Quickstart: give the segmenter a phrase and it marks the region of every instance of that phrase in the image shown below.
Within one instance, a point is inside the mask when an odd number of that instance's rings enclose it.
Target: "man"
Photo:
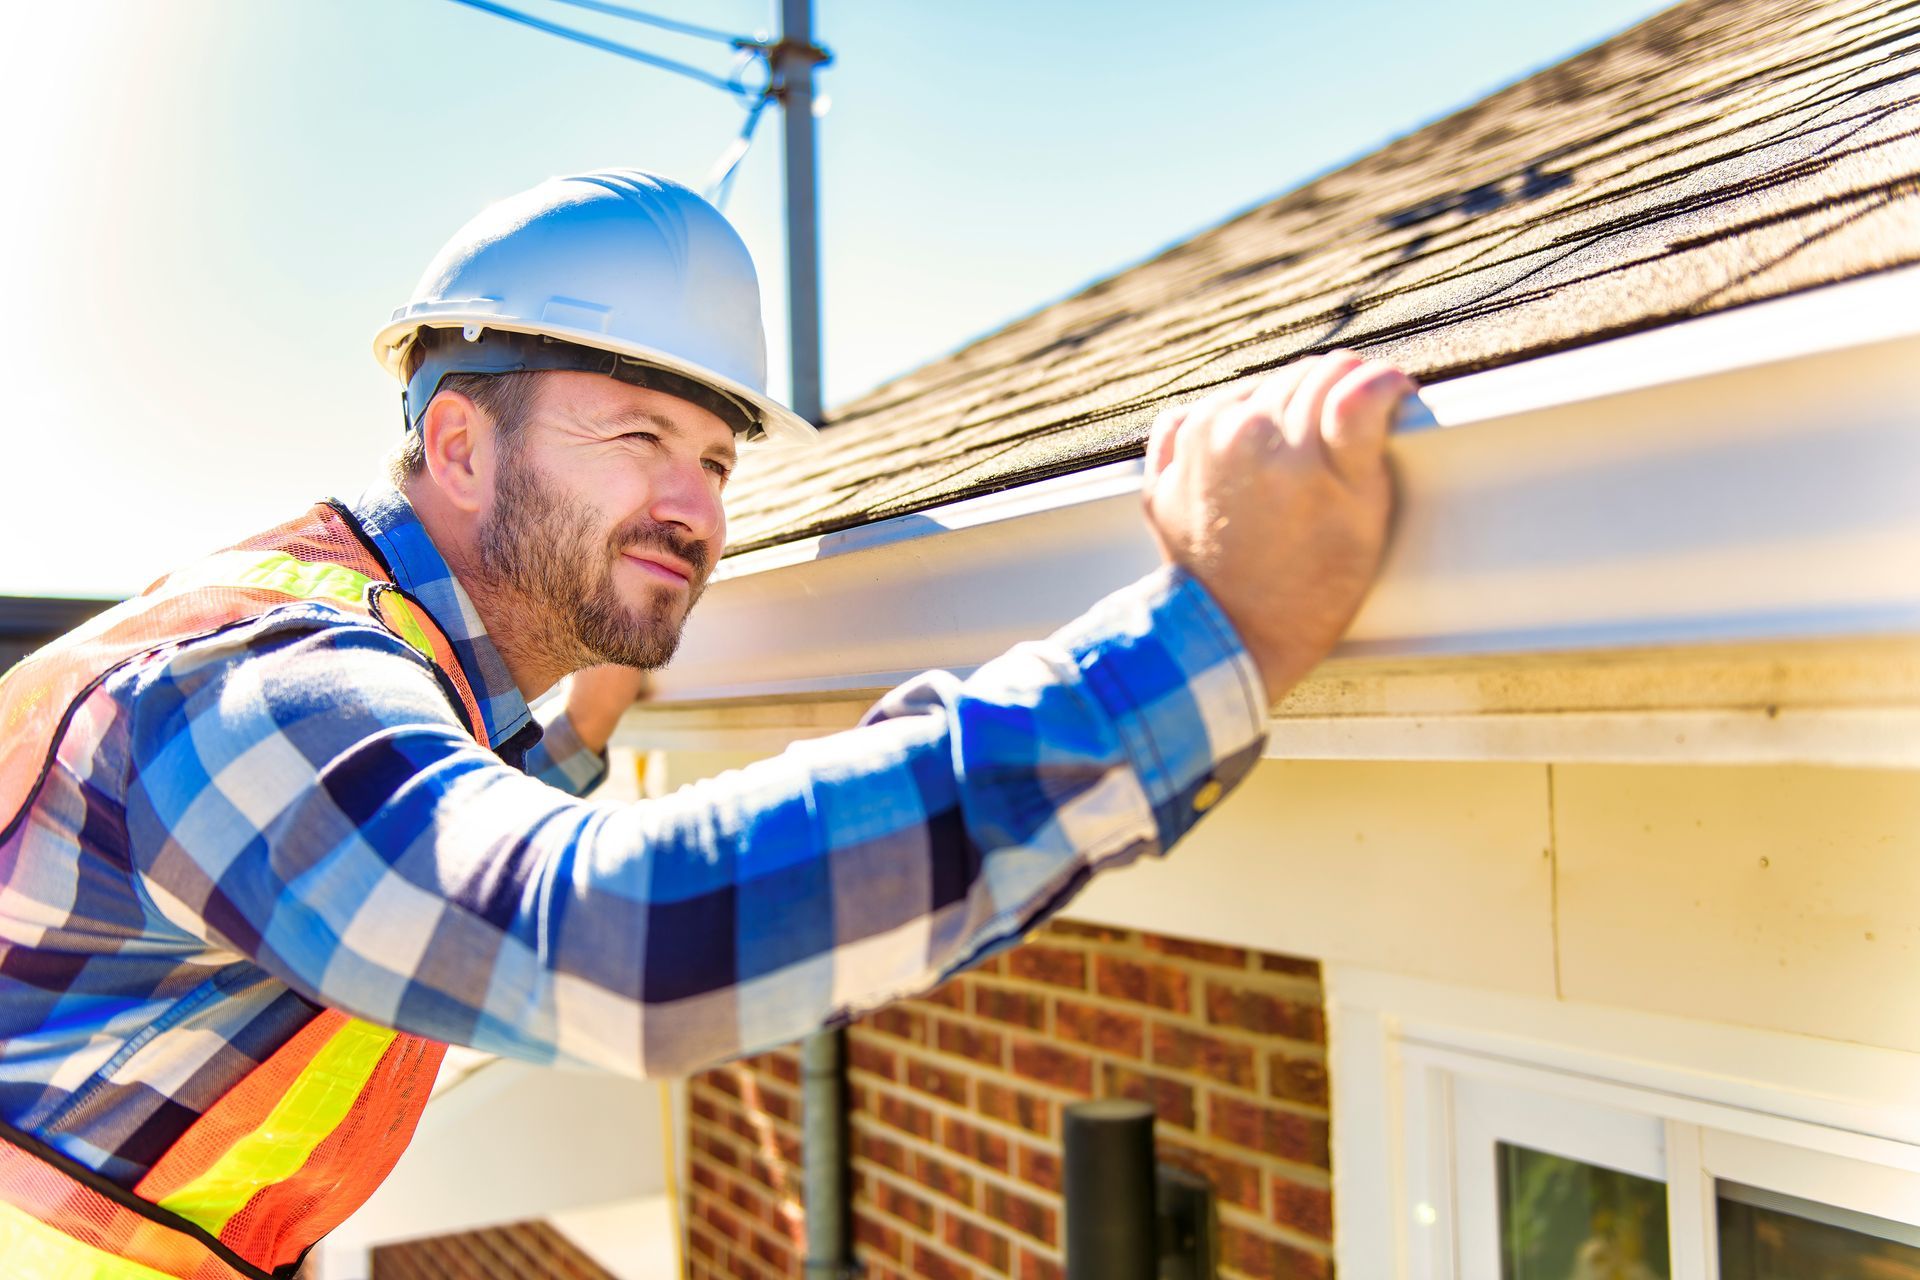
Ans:
[[[1256,759],[1267,708],[1331,648],[1359,604],[1380,557],[1390,502],[1383,441],[1405,377],[1336,353],[1163,415],[1148,442],[1146,516],[1168,563],[1042,643],[1019,647],[964,681],[933,672],[892,692],[859,728],[662,800],[623,808],[582,802],[634,676],[666,661],[724,546],[724,491],[740,437],[812,434],[766,395],[757,287],[744,247],[721,217],[683,187],[629,170],[557,179],[485,211],[445,248],[376,346],[405,386],[406,436],[389,478],[350,506],[329,502],[175,575],[21,663],[0,687],[0,1252],[13,1276],[281,1276],[376,1187],[409,1138],[445,1043],[634,1073],[677,1073],[786,1040],[936,982],[1043,919],[1097,870],[1167,849]],[[527,702],[586,667],[543,734]]]

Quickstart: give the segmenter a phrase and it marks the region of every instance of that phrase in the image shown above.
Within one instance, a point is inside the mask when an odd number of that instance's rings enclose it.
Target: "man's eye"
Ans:
[[[624,433],[620,438],[657,444],[659,438],[655,433],[642,431]]]
[[[731,473],[730,467],[726,464],[717,460],[706,460],[705,465],[710,472],[723,480],[729,477]]]

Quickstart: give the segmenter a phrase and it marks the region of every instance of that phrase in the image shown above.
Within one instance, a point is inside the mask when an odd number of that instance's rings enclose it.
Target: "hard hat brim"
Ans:
[[[575,344],[638,359],[706,385],[753,406],[761,417],[761,426],[769,440],[787,444],[811,443],[818,439],[818,428],[766,395],[710,369],[652,347],[626,342],[597,331],[550,324],[531,324],[478,310],[434,310],[428,314],[401,317],[383,327],[374,338],[374,354],[384,368],[405,385],[404,356],[420,329],[462,328],[469,325],[500,331],[550,337]]]

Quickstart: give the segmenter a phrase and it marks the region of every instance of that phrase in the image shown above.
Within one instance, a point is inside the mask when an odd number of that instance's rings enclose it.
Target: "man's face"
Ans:
[[[478,546],[485,575],[517,596],[514,623],[519,643],[539,645],[564,671],[607,661],[646,669],[664,665],[672,655],[688,612],[703,589],[724,545],[725,517],[720,494],[736,459],[732,431],[713,413],[664,393],[636,388],[593,373],[554,372],[539,375],[528,420],[497,456],[493,500],[478,528]]]

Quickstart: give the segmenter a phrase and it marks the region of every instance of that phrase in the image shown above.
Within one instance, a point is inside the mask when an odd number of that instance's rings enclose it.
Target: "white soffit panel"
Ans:
[[[1870,639],[1883,650],[1920,638],[1920,269],[1904,269],[1438,384],[1422,391],[1434,422],[1405,424],[1392,447],[1402,500],[1384,574],[1342,647],[1320,674],[1435,671],[1564,655],[1588,666],[1610,654]],[[1137,459],[726,559],[693,618],[675,663],[656,677],[656,706],[805,699],[881,687],[926,667],[971,668],[1020,640],[1042,635],[1158,562],[1138,508]],[[1331,744],[1315,754],[1376,754]],[[1641,754],[1626,732],[1623,759]]]

